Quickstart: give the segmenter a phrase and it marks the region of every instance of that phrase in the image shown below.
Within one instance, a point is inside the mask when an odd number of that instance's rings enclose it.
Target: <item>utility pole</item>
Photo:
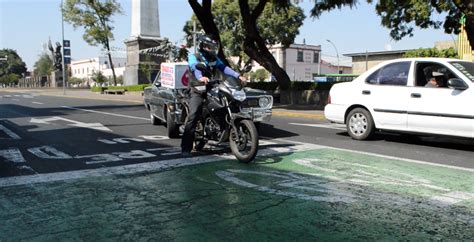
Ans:
[[[66,68],[64,58],[65,60],[64,53],[64,24],[63,7],[63,0],[61,0],[61,8],[62,26],[62,46],[63,44],[62,53],[62,73],[63,91],[63,95],[66,95],[66,86],[65,88],[66,82]]]

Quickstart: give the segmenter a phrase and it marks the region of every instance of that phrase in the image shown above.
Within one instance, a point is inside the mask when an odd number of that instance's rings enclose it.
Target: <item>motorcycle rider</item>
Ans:
[[[193,146],[196,126],[198,121],[201,117],[202,111],[203,101],[206,97],[206,85],[217,70],[219,70],[226,75],[239,79],[243,82],[246,83],[246,78],[227,66],[219,59],[217,55],[220,46],[218,41],[209,35],[202,34],[198,39],[198,52],[188,56],[188,65],[191,73],[189,82],[190,96],[188,101],[189,105],[189,113],[188,113],[181,143],[182,155],[184,157],[190,157]],[[197,68],[198,63],[200,67],[205,66],[206,72]]]

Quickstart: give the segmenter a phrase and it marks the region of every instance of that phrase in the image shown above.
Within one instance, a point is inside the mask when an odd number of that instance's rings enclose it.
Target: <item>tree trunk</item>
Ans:
[[[114,85],[115,86],[117,86],[116,76],[113,63],[112,60],[110,50],[108,45],[107,44],[108,55],[110,66],[112,70]]]
[[[471,47],[472,51],[474,51],[474,17],[470,17],[466,18],[466,23],[465,28],[468,39],[469,42]]]
[[[202,0],[202,5],[196,0],[188,0],[188,2],[192,8],[194,13],[198,19],[202,27],[206,33],[211,35],[215,37],[221,44],[219,31],[214,21],[214,18],[211,9],[211,0]],[[224,63],[225,65],[229,66],[229,63],[223,51],[223,47],[224,46],[220,45],[218,56]]]
[[[246,33],[244,44],[244,51],[248,56],[256,61],[261,65],[267,70],[270,71],[277,81],[281,90],[285,90],[289,89],[290,85],[290,79],[286,72],[280,67],[276,61],[273,56],[269,51],[263,39],[258,32],[256,22],[263,10],[267,1],[268,0],[261,0],[255,9],[251,12],[247,0],[239,0],[239,4],[242,18],[244,25]]]

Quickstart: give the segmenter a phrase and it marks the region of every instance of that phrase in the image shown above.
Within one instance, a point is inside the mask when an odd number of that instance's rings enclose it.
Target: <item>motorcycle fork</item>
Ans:
[[[236,140],[240,140],[240,139],[237,127],[235,124],[235,118],[231,111],[229,104],[227,100],[228,99],[224,97],[223,99],[227,108],[229,116],[229,120],[227,121],[235,131],[235,138]]]

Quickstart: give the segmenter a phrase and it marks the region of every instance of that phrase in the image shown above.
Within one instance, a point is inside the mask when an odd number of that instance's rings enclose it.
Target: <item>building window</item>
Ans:
[[[316,50],[313,54],[313,63],[319,63],[319,52],[316,52]]]
[[[299,62],[303,62],[303,51],[302,50],[298,50],[297,53],[297,60],[295,61]]]

